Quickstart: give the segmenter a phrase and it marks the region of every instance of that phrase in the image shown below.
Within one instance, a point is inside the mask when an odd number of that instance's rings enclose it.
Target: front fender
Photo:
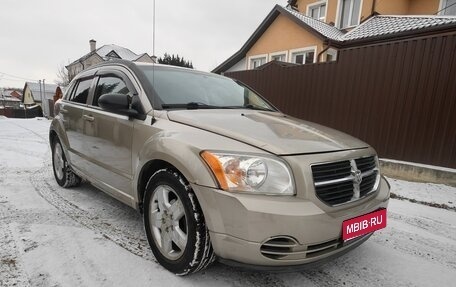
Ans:
[[[184,137],[192,135],[185,135],[178,133],[163,132],[154,135],[145,142],[139,152],[137,170],[141,171],[146,164],[153,160],[159,160],[167,162],[177,168],[190,183],[210,187],[218,187],[210,171],[200,156],[201,149],[189,144],[189,140]],[[135,182],[139,181],[140,172],[136,172],[135,177]]]
[[[166,162],[174,166],[187,180],[191,184],[213,188],[217,188],[218,184],[209,168],[200,156],[200,152],[204,150],[214,150],[251,153],[265,153],[263,151],[233,139],[220,135],[193,127],[158,118],[153,125],[149,125],[141,123],[135,126],[135,133],[133,139],[133,157],[134,177],[133,186],[134,194],[139,197],[142,190],[143,186],[140,187],[144,168],[150,161],[158,160]],[[136,198],[137,202],[141,202],[141,198]]]

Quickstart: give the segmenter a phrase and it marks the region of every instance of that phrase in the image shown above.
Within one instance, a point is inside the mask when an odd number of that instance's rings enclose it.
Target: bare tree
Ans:
[[[60,64],[62,65],[59,65],[56,75],[57,76],[57,80],[55,81],[55,85],[56,84],[63,87],[67,87],[71,81],[74,77],[74,76],[69,73],[64,64]]]

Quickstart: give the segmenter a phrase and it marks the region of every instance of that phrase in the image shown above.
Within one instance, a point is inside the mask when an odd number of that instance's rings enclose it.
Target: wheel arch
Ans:
[[[52,148],[53,143],[56,137],[57,139],[58,137],[58,136],[55,130],[51,129],[49,133],[49,142]]]
[[[166,161],[159,159],[154,159],[145,163],[141,169],[138,178],[137,184],[138,208],[141,213],[143,212],[143,202],[147,184],[150,178],[153,174],[159,170],[168,168],[176,171],[182,174],[177,168],[170,163]]]
[[[202,172],[200,170],[197,174],[195,170],[191,171],[183,164],[176,160],[170,159],[168,154],[167,159],[161,158],[157,158],[149,160],[143,164],[138,176],[136,189],[137,191],[137,208],[142,214],[143,210],[143,203],[147,185],[151,176],[156,172],[162,169],[170,169],[175,172],[179,173],[183,178],[185,180],[185,184],[199,183],[202,182],[195,177]],[[216,183],[212,182],[209,184],[213,185]]]
[[[189,184],[193,184],[214,187],[218,186],[213,176],[200,156],[201,149],[189,144],[187,137],[179,137],[174,134],[156,134],[144,143],[138,154],[135,176],[136,202],[137,208],[142,212],[142,204],[147,183],[149,179],[157,170],[165,168],[170,168],[179,173]]]
[[[57,118],[54,118],[51,124],[49,132],[49,143],[52,147],[52,141],[56,138],[60,139],[61,144],[65,146],[65,149],[68,148],[68,139],[66,135],[65,129],[61,120],[56,117]]]

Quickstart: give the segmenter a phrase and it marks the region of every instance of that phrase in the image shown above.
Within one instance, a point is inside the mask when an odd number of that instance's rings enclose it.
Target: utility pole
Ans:
[[[4,95],[3,94],[4,90],[5,89],[1,88],[0,89],[1,96],[3,100],[2,102],[3,104],[3,108],[5,108]],[[3,76],[4,75],[0,75],[0,82],[2,80]]]
[[[43,115],[44,116],[43,100],[42,88],[41,84],[41,80],[38,80],[40,91],[41,107]]]
[[[2,99],[2,103],[4,110],[5,108],[5,102],[4,93],[3,95],[4,89],[2,88],[0,88],[0,91]]]
[[[43,90],[44,98],[44,102],[42,102],[43,108],[44,108],[43,110],[45,114],[42,115],[47,118],[48,118],[49,112],[48,113],[49,106],[48,101],[46,96],[45,83],[45,79],[43,79]]]

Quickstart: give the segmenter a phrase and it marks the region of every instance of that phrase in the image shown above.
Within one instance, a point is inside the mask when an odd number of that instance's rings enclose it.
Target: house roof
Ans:
[[[292,15],[298,19],[304,24],[308,26],[316,31],[323,36],[330,39],[338,39],[344,35],[344,32],[333,26],[321,21],[305,15],[293,9],[289,8],[284,8],[284,10]]]
[[[378,15],[370,18],[349,32],[342,36],[339,40],[342,41],[347,41],[363,39],[381,36],[398,34],[396,33],[411,32],[423,29],[451,25],[456,25],[456,16],[438,16],[430,15],[424,16],[382,15]]]
[[[30,82],[26,82],[24,88],[24,93],[27,86],[28,86],[31,92],[33,98],[35,102],[41,102],[40,85],[39,83]],[[56,91],[57,85],[53,84],[45,84],[44,89],[45,94],[43,94],[44,97],[45,95],[47,99],[53,99],[53,97]],[[43,93],[42,88],[43,90],[43,86],[41,83],[41,90]]]
[[[391,38],[399,35],[408,34],[412,34],[430,29],[442,29],[446,27],[456,27],[456,16],[437,16],[433,15],[419,16],[387,15],[374,15],[350,31],[346,32],[326,23],[305,15],[289,7],[283,7],[277,4],[239,51],[217,67],[211,72],[216,73],[220,73],[229,69],[243,58],[255,43],[280,14],[292,20],[303,28],[326,41],[330,41],[334,44],[340,46],[346,44],[355,43],[364,40],[372,40],[380,38]]]
[[[21,92],[18,91],[14,89],[3,89],[1,95],[4,96],[14,96],[16,93],[16,97],[17,96],[21,97],[22,96]]]
[[[104,60],[107,60],[111,58],[117,58],[117,55],[121,59],[132,61],[134,61],[138,59],[148,53],[139,54],[139,55],[131,51],[130,49],[113,44],[108,45],[104,45],[94,51],[90,52],[68,65],[67,67],[79,62],[85,60],[94,55],[100,56],[99,57]]]
[[[2,96],[1,98],[0,96],[0,101],[18,102],[21,102],[21,100],[15,97],[11,96]]]
[[[310,26],[305,22],[298,18],[294,14],[290,13],[295,10],[285,8],[279,5],[275,5],[275,6],[247,41],[241,48],[241,49],[217,67],[211,72],[216,73],[220,73],[228,69],[245,57],[246,53],[251,49],[256,42],[263,34],[279,15],[283,15],[287,17],[312,33],[323,38],[324,36]],[[302,15],[305,17],[309,18],[309,17]],[[326,24],[319,21],[321,23]]]

